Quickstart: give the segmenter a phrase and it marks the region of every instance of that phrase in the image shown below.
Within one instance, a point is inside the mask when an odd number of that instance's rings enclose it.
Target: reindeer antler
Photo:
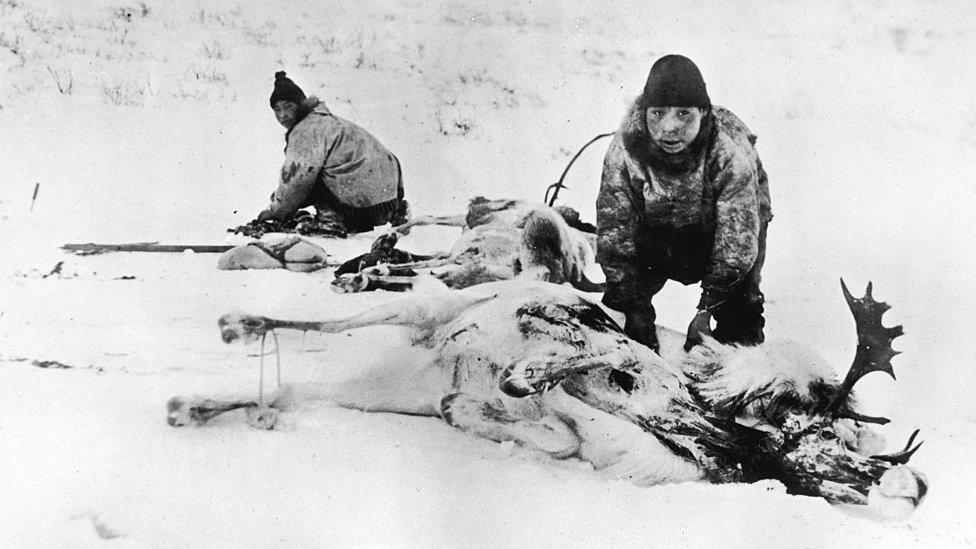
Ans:
[[[891,348],[891,342],[897,337],[903,335],[902,326],[886,327],[882,325],[882,315],[891,308],[887,303],[875,301],[872,296],[872,282],[868,283],[864,298],[854,298],[841,278],[841,285],[845,298],[854,317],[858,336],[858,345],[855,357],[851,367],[842,383],[837,389],[827,409],[839,417],[846,417],[860,421],[883,424],[890,422],[888,418],[865,416],[847,408],[847,399],[854,385],[865,375],[874,371],[887,372],[894,380],[895,376],[890,360],[899,353]]]
[[[873,458],[883,460],[896,465],[902,465],[907,464],[910,459],[923,443],[924,442],[920,442],[912,448],[912,445],[920,430],[916,429],[911,435],[904,449],[898,452],[892,454],[876,455],[870,456]]]

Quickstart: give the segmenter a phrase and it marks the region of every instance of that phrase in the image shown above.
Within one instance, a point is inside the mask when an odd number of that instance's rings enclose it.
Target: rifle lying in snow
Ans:
[[[110,244],[85,243],[81,244],[64,244],[60,249],[84,255],[111,252],[150,252],[177,253],[189,250],[198,253],[222,253],[235,247],[230,245],[203,245],[181,244],[160,244],[156,242],[142,242],[138,243]]]

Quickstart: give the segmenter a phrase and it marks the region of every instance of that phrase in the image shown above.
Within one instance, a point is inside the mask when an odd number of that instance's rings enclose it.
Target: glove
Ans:
[[[696,314],[689,325],[684,349],[686,352],[691,350],[695,346],[701,343],[704,336],[711,336],[711,314],[706,309],[700,309]]]
[[[659,344],[656,332],[656,327],[652,316],[643,311],[632,311],[626,313],[626,319],[624,329],[626,335],[650,348],[655,352],[659,352]]]

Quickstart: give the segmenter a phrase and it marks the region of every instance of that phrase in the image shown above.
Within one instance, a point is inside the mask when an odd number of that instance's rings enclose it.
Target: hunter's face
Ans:
[[[703,114],[702,110],[696,107],[660,107],[650,106],[646,112],[647,126],[652,140],[667,153],[676,154],[686,149],[697,136],[700,128]]]
[[[292,101],[282,100],[275,103],[274,108],[275,116],[280,124],[287,129],[291,129],[295,123],[297,113],[298,105]]]

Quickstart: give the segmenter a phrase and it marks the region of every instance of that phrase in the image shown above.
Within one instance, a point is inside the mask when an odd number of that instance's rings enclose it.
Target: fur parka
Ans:
[[[402,175],[398,159],[370,133],[354,123],[334,115],[316,97],[310,97],[299,108],[299,120],[286,134],[285,160],[281,171],[280,182],[272,197],[268,210],[276,220],[290,219],[298,209],[322,200],[318,195],[324,194],[345,207],[360,210],[376,207],[399,200],[398,189],[402,187]],[[328,193],[316,188],[320,182]]]
[[[675,280],[685,284],[702,281],[702,308],[720,300],[747,274],[757,259],[761,229],[772,217],[767,177],[754,146],[756,139],[743,122],[727,109],[715,106],[705,116],[711,116],[711,138],[684,171],[656,169],[652,161],[645,111],[637,101],[632,106],[613,140],[605,157],[601,186],[597,201],[598,260],[608,280],[604,303],[617,310],[627,311],[650,304],[651,295],[646,295],[649,280]]]

